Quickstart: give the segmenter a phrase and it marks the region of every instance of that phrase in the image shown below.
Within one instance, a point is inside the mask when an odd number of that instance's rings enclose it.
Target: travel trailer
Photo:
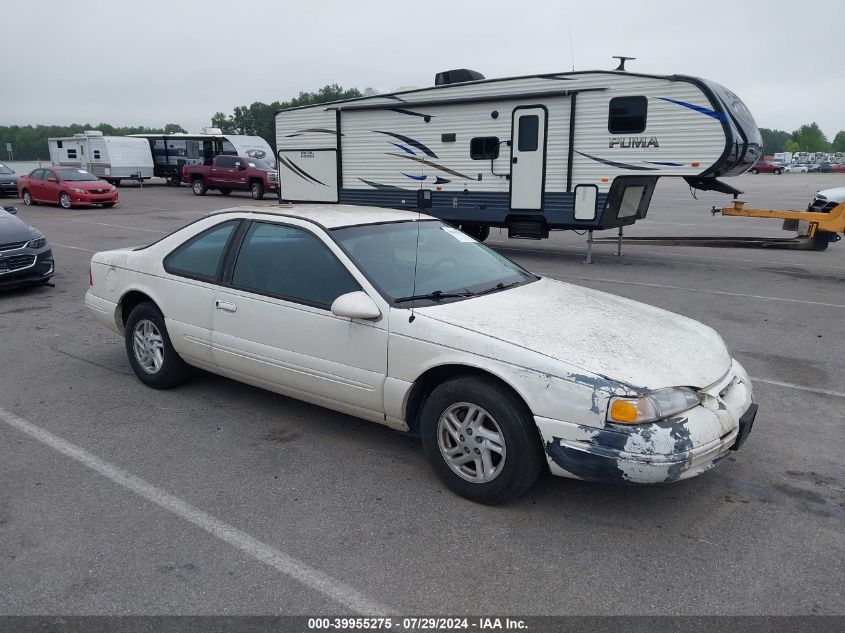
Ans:
[[[774,153],[773,157],[772,162],[784,165],[788,165],[792,163],[793,153],[789,152],[781,152],[779,153]]]
[[[138,134],[133,136],[146,139],[154,161],[156,176],[166,178],[169,185],[179,186],[181,179],[181,170],[183,165],[203,164],[208,166],[217,155],[239,155],[262,160],[275,167],[274,152],[267,142],[259,136],[245,135],[223,134],[219,128],[204,128],[201,134],[176,133],[172,134]]]
[[[740,192],[716,178],[741,174],[762,157],[762,140],[752,115],[736,94],[714,82],[689,76],[658,76],[619,71],[569,72],[487,80],[477,72],[463,69],[438,74],[432,87],[283,110],[275,117],[282,200],[333,202],[424,210],[483,240],[491,227],[505,227],[511,237],[544,238],[554,229],[594,230],[621,227],[645,217],[658,179],[662,177],[684,178],[692,187],[736,195]]]
[[[69,137],[48,138],[49,155],[53,165],[78,166],[115,185],[119,184],[122,179],[145,180],[153,177],[153,164],[148,145],[141,139],[124,136],[104,136],[101,131],[91,130]]]

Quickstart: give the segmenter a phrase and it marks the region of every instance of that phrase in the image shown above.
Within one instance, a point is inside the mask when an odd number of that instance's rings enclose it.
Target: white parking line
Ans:
[[[69,249],[82,251],[90,253],[96,253],[97,251],[74,246],[66,245],[54,242],[50,242],[50,246],[56,246]]]
[[[814,388],[787,382],[760,378],[755,377],[751,377],[752,382],[759,382],[772,385],[810,392],[825,395],[836,397],[845,398],[845,393],[836,391],[818,388]]]
[[[571,275],[545,275],[551,278],[559,278],[627,285],[668,289],[680,290],[684,291],[718,295],[739,297],[755,299],[767,301],[776,301],[839,308],[845,309],[845,305],[839,304],[769,296],[713,290],[692,288],[670,285],[651,283],[616,280],[612,279],[587,277]]]
[[[140,496],[183,519],[283,574],[320,593],[356,613],[376,615],[394,613],[392,609],[371,600],[351,587],[336,579],[224,522],[153,485],[88,452],[76,445],[0,407],[0,418],[10,426],[87,467],[120,486]]]

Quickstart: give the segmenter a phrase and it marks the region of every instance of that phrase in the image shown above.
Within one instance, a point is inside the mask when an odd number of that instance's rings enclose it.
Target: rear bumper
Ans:
[[[757,405],[753,404],[751,384],[743,368],[735,361],[731,373],[718,384],[705,391],[702,404],[676,417],[649,424],[629,425],[606,423],[601,429],[538,417],[534,417],[543,439],[551,472],[560,476],[607,483],[663,483],[694,477],[710,469],[748,439],[757,411]]]
[[[86,307],[91,315],[95,320],[118,334],[122,334],[122,329],[118,326],[117,313],[117,304],[95,295],[90,288],[85,294],[84,301]]]

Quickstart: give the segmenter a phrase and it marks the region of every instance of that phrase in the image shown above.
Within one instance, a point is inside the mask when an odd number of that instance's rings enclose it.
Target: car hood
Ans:
[[[17,217],[9,213],[4,210],[0,210],[0,244],[4,244],[32,239],[37,237],[41,234],[38,230],[28,225]]]
[[[416,309],[418,314],[503,341],[638,389],[654,389],[674,386],[707,387],[723,377],[731,365],[731,358],[721,337],[712,329],[696,321],[665,310],[606,293],[549,279],[542,279],[536,282],[492,294],[447,304]]]
[[[837,187],[819,191],[816,195],[819,196],[824,196],[828,201],[840,203],[845,201],[845,187]]]
[[[18,177],[17,174],[0,174],[0,182],[13,182],[17,181]]]

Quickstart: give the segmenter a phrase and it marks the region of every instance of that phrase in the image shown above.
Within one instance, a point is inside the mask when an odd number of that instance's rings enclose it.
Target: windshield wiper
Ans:
[[[490,288],[480,291],[476,292],[475,295],[482,295],[491,293],[508,288],[520,285],[523,282],[518,281],[506,284],[501,282]]]
[[[473,296],[476,294],[468,291],[464,292],[444,292],[440,290],[438,290],[428,293],[403,297],[401,297],[393,300],[396,304],[418,300],[433,300],[437,301],[442,299],[451,298],[464,298]]]

